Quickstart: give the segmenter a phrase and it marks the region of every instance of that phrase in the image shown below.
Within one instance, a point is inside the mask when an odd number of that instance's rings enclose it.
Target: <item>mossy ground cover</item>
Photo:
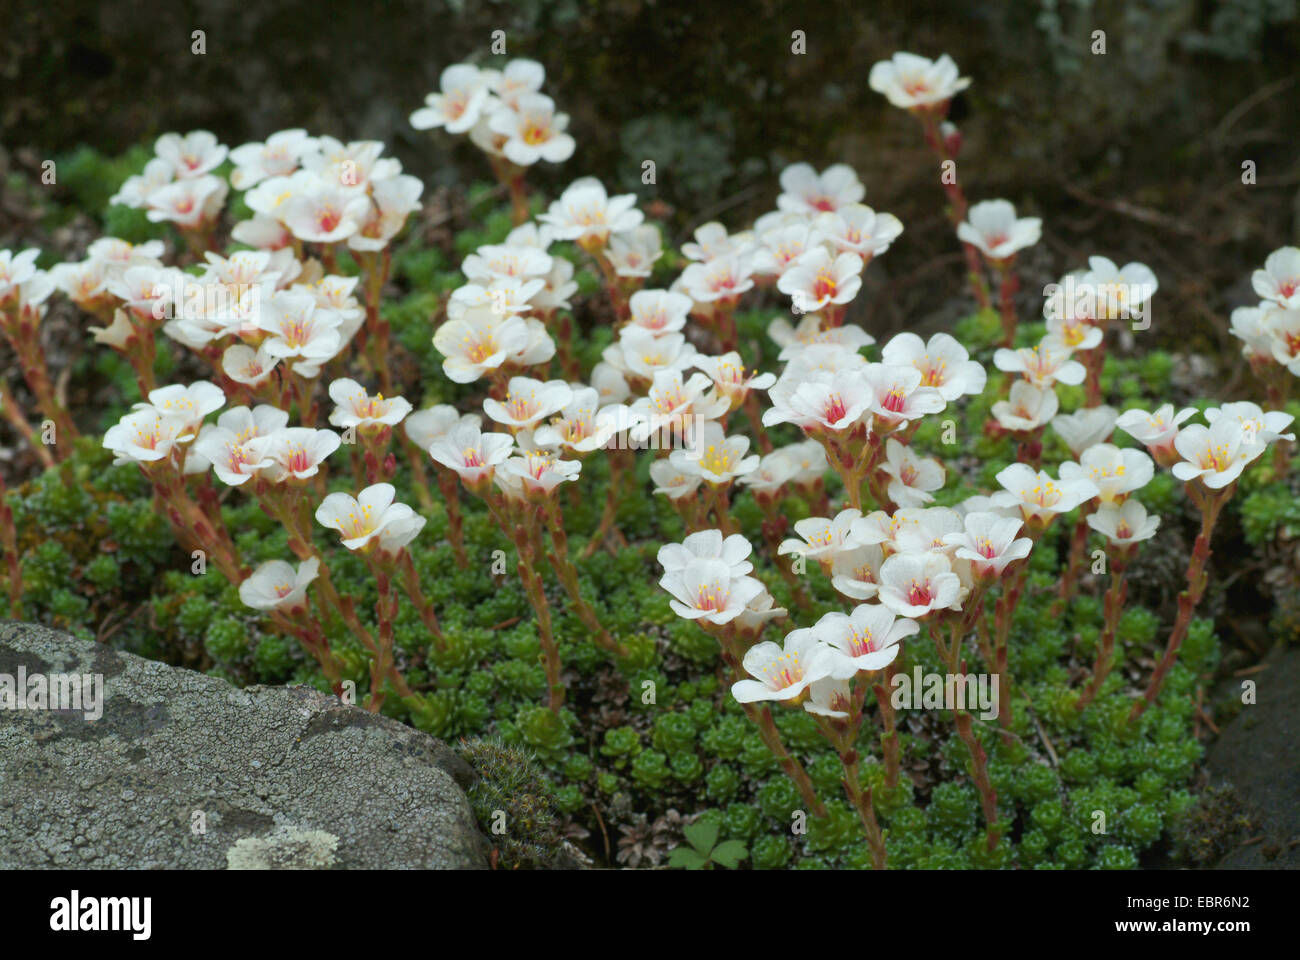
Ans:
[[[665,498],[651,495],[646,456],[619,499],[617,523],[629,546],[577,560],[582,590],[628,655],[616,663],[595,646],[552,577],[547,585],[569,693],[558,718],[542,706],[546,682],[532,609],[514,571],[513,548],[477,499],[462,496],[467,565],[460,567],[446,538],[447,514],[435,489],[424,513],[429,525],[410,547],[421,582],[437,610],[447,642],[439,650],[413,607],[402,605],[394,632],[398,665],[416,696],[386,698],[384,713],[459,744],[483,777],[471,796],[504,867],[555,865],[563,837],[598,864],[663,865],[691,821],[708,825],[713,844],[738,842],[712,862],[704,849],[692,865],[817,869],[871,866],[856,814],[843,799],[840,762],[802,710],[777,710],[781,738],[803,761],[828,809],[827,818],[806,817],[800,797],[733,700],[715,641],[669,609],[654,554],[687,532]],[[1060,617],[1051,612],[1075,515],[1071,513],[1033,551],[1027,592],[1014,620],[1008,667],[1014,679],[1011,734],[978,723],[1006,839],[989,853],[965,747],[945,712],[904,710],[900,716],[904,780],[887,791],[882,764],[866,761],[862,784],[873,786],[893,868],[1132,868],[1187,848],[1184,825],[1206,821],[1198,800],[1201,735],[1216,711],[1201,698],[1220,667],[1226,645],[1212,618],[1196,619],[1157,705],[1129,726],[1131,697],[1164,643],[1186,556],[1178,537],[1164,538],[1134,565],[1112,673],[1087,712],[1073,707],[1096,654],[1107,576],[1085,574],[1079,594]],[[125,649],[245,684],[305,683],[330,689],[314,660],[239,601],[237,590],[214,570],[196,575],[135,464],[113,466],[97,437],[136,400],[133,372],[111,350],[86,348],[72,357],[74,382],[95,383],[112,401],[78,413],[88,434],[69,459],[10,488],[24,583],[22,615]],[[450,384],[429,338],[446,297],[463,280],[455,265],[479,245],[501,241],[512,225],[498,193],[483,185],[464,196],[465,224],[436,243],[428,220],[415,224],[397,250],[383,313],[393,327],[399,391],[418,407],[449,402],[466,411],[481,406],[483,386]],[[1295,484],[1262,468],[1246,473],[1216,544],[1217,570],[1231,570],[1237,554],[1276,559],[1300,527]],[[1016,457],[1012,439],[986,434],[994,386],[951,416],[961,453],[942,443],[940,418],[923,424],[913,445],[954,465],[935,503],[949,505],[996,486],[993,476]],[[1178,401],[1171,354],[1154,351],[1107,357],[1103,394],[1116,407]],[[221,511],[247,564],[288,556],[286,532],[250,499],[230,490]],[[608,461],[591,457],[563,506],[575,558],[598,526],[609,480]],[[560,248],[577,266],[578,356],[589,371],[613,336],[598,304],[599,280],[574,248]],[[70,195],[88,205],[143,162],[145,152],[111,160],[83,150],[64,169]],[[1178,483],[1162,471],[1143,492],[1143,502],[1190,544],[1196,518]],[[376,584],[359,557],[331,550],[333,580],[373,629]],[[777,350],[765,332],[779,305],[739,313],[740,349],[748,364],[771,367]],[[338,620],[328,623],[331,644],[358,690],[368,686],[367,652]],[[987,368],[1000,330],[996,314],[963,319],[954,333]],[[803,580],[813,605],[797,618],[804,624],[844,604],[815,564]],[[1300,622],[1292,591],[1279,590],[1281,605],[1255,615],[1276,638],[1291,638]],[[100,228],[133,241],[164,233],[133,213],[113,207]],[[917,637],[905,645],[899,672],[944,672],[933,647]],[[790,590],[768,557],[754,554],[755,572],[782,606],[796,609]],[[761,543],[762,512],[747,493],[732,503],[742,534]],[[186,380],[189,361],[164,340],[159,344],[158,374]],[[401,456],[394,484],[401,502],[420,504],[409,465]],[[1047,434],[1045,461],[1070,459],[1059,436]],[[810,511],[805,501],[791,496],[780,511],[793,522]],[[665,287],[681,265],[670,253],[653,278]],[[503,836],[492,830],[493,815],[506,807],[516,827]],[[1062,409],[1079,407],[1082,388],[1060,386]],[[1028,346],[1043,336],[1042,324],[1024,324],[1018,340]],[[858,747],[870,758],[878,737],[869,723]],[[801,438],[787,425],[772,432],[778,446]],[[340,469],[329,488],[352,492],[352,477]],[[1222,612],[1225,591],[1216,583],[1207,610]],[[319,547],[331,547],[328,531],[316,529]],[[827,473],[832,501],[842,492]],[[68,213],[52,207],[51,224]]]

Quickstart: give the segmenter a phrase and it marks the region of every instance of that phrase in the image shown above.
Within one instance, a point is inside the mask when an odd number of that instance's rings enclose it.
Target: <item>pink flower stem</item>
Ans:
[[[769,707],[751,703],[742,703],[741,707],[751,722],[755,724],[761,739],[798,790],[803,800],[815,817],[824,818],[828,815],[824,803],[819,799],[810,777],[800,761],[785,748]],[[732,631],[725,627],[718,631],[714,632],[722,648],[723,658],[732,672],[733,682],[737,682],[748,677],[742,666],[744,650]]]
[[[571,608],[590,632],[595,643],[616,657],[626,657],[626,648],[615,640],[600,622],[594,609],[582,595],[578,579],[578,572],[569,555],[567,536],[564,526],[564,521],[557,497],[552,493],[541,507],[553,548],[550,558],[554,569],[569,597]]]
[[[1062,613],[1072,596],[1077,583],[1086,549],[1089,529],[1087,518],[1095,509],[1094,501],[1085,501],[1080,507],[1080,514],[1073,528],[1066,566],[1060,585],[1058,598],[1054,602],[1049,615],[1055,618]]]
[[[1112,668],[1114,644],[1127,593],[1127,582],[1125,574],[1127,563],[1126,551],[1118,550],[1112,552],[1111,569],[1112,581],[1104,597],[1103,630],[1100,638],[1091,681],[1074,706],[1081,712],[1093,701]]]
[[[998,263],[1000,277],[999,290],[999,304],[1003,329],[1003,347],[1013,348],[1018,321],[1014,300],[1020,286],[1019,276],[1015,266],[1015,257],[1010,257]]]
[[[997,793],[988,776],[986,752],[973,732],[973,719],[967,710],[954,707],[954,718],[958,734],[968,748],[972,761],[971,777],[980,796],[987,829],[987,849],[991,852],[996,848],[1000,838],[1000,833],[997,827]],[[950,618],[951,641],[946,645],[942,638],[942,625],[933,619],[930,623],[930,632],[939,653],[947,665],[949,673],[956,675],[964,673],[966,665],[961,656],[963,633],[961,616]]]
[[[1236,482],[1217,490],[1202,487],[1199,480],[1194,480],[1187,489],[1201,510],[1202,519],[1200,532],[1195,542],[1186,575],[1188,586],[1179,596],[1177,618],[1165,650],[1142,697],[1135,701],[1128,718],[1130,724],[1139,719],[1145,710],[1155,702],[1165,679],[1176,660],[1179,649],[1188,632],[1194,611],[1204,594],[1208,579],[1206,569],[1211,552],[1210,545],[1214,527],[1220,512],[1235,490]]]
[[[47,445],[39,442],[34,429],[26,419],[18,405],[7,382],[0,381],[0,405],[6,418],[38,457],[45,468],[53,467],[55,460]]]
[[[990,308],[990,299],[988,289],[983,276],[983,266],[979,253],[973,245],[962,242],[968,269],[968,277],[977,306],[982,310]],[[939,132],[940,115],[927,110],[920,115],[927,145],[944,161],[952,161],[954,174],[956,161]],[[948,213],[950,221],[955,228],[965,220],[968,204],[965,194],[954,175],[951,183],[941,179],[941,184],[949,200]]]

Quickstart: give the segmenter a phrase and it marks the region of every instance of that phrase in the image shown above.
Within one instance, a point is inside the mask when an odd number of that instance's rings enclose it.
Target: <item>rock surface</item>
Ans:
[[[219,679],[135,657],[44,627],[0,620],[0,675],[17,676],[19,672],[103,674],[102,717],[89,721],[81,711],[0,709],[0,868],[484,868],[487,848],[461,786],[471,771],[444,743],[392,720],[375,716],[308,687],[238,689]]]
[[[1265,661],[1266,669],[1252,676],[1257,683],[1257,703],[1243,709],[1209,750],[1206,763],[1216,782],[1231,782],[1246,809],[1257,819],[1263,840],[1231,850],[1217,866],[1221,869],[1295,869],[1300,867],[1300,753],[1295,746],[1300,738],[1300,701],[1295,694],[1300,688],[1300,649],[1293,648],[1275,653]],[[1240,680],[1233,683],[1236,695],[1240,696]]]

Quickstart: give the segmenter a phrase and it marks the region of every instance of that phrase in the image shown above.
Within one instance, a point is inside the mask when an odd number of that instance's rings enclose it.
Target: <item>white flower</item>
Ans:
[[[578,284],[573,281],[574,269],[573,263],[563,257],[553,257],[551,270],[543,277],[544,287],[532,296],[530,303],[536,310],[544,312],[570,308],[571,304],[568,298],[578,291]]]
[[[9,250],[0,250],[0,301],[4,301],[17,289],[37,275],[36,259],[41,255],[38,248],[30,248],[16,254]]]
[[[696,373],[684,382],[681,370],[667,369],[656,371],[648,395],[633,402],[628,409],[633,422],[629,435],[633,440],[641,441],[666,429],[676,428],[685,433],[687,416],[712,420],[727,412],[730,406],[729,398],[713,390],[710,378],[705,373]]]
[[[804,701],[803,707],[806,712],[816,715],[839,719],[849,717],[852,707],[851,692],[848,680],[839,680],[829,676],[815,681],[808,686],[808,699]]]
[[[1094,316],[1110,319],[1133,316],[1158,289],[1158,282],[1153,272],[1145,264],[1131,262],[1121,268],[1107,258],[1093,255],[1089,260],[1089,269],[1083,280],[1083,286],[1091,291],[1094,301]]]
[[[1029,382],[1041,388],[1052,387],[1057,381],[1069,385],[1077,385],[1083,382],[1087,372],[1082,364],[1070,358],[1070,351],[1062,345],[1046,339],[1037,346],[1015,350],[1000,347],[994,354],[994,363],[997,368],[1006,372],[1019,373]]]
[[[1104,405],[1092,408],[1083,408],[1071,414],[1059,414],[1051,420],[1051,426],[1059,434],[1076,457],[1080,456],[1084,450],[1109,438],[1116,424],[1118,412],[1110,406]]]
[[[305,294],[290,292],[279,292],[272,297],[270,303],[259,315],[258,328],[272,335],[263,345],[267,353],[275,357],[300,357],[307,363],[322,363],[334,357],[342,346],[339,330],[340,319],[337,313],[317,309],[315,299]]]
[[[468,308],[457,318],[448,320],[436,330],[433,339],[434,346],[444,355],[443,369],[448,378],[456,383],[468,383],[477,380],[487,372],[502,366],[511,355],[527,348],[530,341],[529,329],[523,318],[514,315],[504,316],[497,314],[489,305]]]
[[[885,363],[873,363],[866,366],[864,374],[873,392],[872,411],[884,427],[897,426],[925,415],[942,411],[946,403],[940,391],[934,387],[922,386],[924,376],[916,367],[897,366]]]
[[[1234,417],[1220,417],[1208,428],[1199,424],[1192,424],[1182,428],[1174,440],[1174,447],[1183,460],[1172,466],[1173,475],[1186,483],[1199,478],[1208,489],[1220,489],[1235,481],[1249,463],[1263,452],[1265,445],[1261,443],[1247,444],[1245,429]]]
[[[544,382],[526,377],[514,377],[509,381],[507,394],[504,401],[487,398],[483,401],[484,410],[489,418],[514,430],[532,429],[540,422],[561,410],[571,402],[573,394],[572,388],[564,381],[558,380]]]
[[[443,69],[439,79],[440,92],[427,94],[424,107],[417,110],[410,116],[410,125],[419,131],[441,127],[451,134],[464,133],[474,127],[491,98],[485,78],[477,67],[466,64],[456,64]]]
[[[269,353],[263,343],[256,351],[245,345],[238,344],[228,347],[222,356],[222,371],[235,382],[250,386],[255,386],[265,381],[278,363],[280,358]]]
[[[849,613],[831,612],[821,617],[811,630],[817,638],[831,647],[835,652],[830,661],[831,677],[838,679],[849,679],[861,672],[879,671],[894,661],[900,651],[899,642],[906,637],[916,635],[921,627],[913,620],[899,618],[887,608],[879,604],[860,604]]]
[[[670,453],[669,460],[673,467],[681,472],[700,476],[705,481],[712,485],[725,484],[756,469],[760,459],[759,455],[746,456],[750,442],[747,436],[725,437],[722,426],[713,420],[695,424],[694,446],[699,450],[674,450]]]
[[[514,439],[508,434],[482,433],[477,425],[462,421],[446,435],[435,440],[429,448],[429,453],[435,461],[456,472],[468,487],[493,475],[496,466],[508,458],[514,445]]]
[[[739,479],[739,483],[748,487],[757,497],[775,497],[795,476],[798,471],[798,465],[788,449],[781,449],[761,457],[759,464],[753,472]]]
[[[405,504],[396,503],[391,506],[385,516],[386,521],[378,535],[377,548],[381,554],[396,555],[412,541],[426,525],[427,520]]]
[[[1104,337],[1104,330],[1086,319],[1073,317],[1048,315],[1046,319],[1047,334],[1042,342],[1055,350],[1065,352],[1089,350],[1099,346]]]
[[[1119,500],[1149,483],[1154,473],[1154,465],[1150,456],[1141,450],[1119,448],[1109,443],[1098,443],[1085,450],[1078,464],[1068,461],[1062,463],[1059,471],[1062,481],[1068,481],[1084,478],[1092,482],[1099,490],[1099,496],[1103,503]]]
[[[134,267],[151,267],[156,269],[162,267],[161,258],[164,252],[164,244],[161,240],[148,241],[136,244],[114,237],[102,237],[89,244],[86,253],[88,259],[101,262],[107,269],[110,276],[119,276],[125,271]]]
[[[1082,477],[1054,481],[1045,471],[1036,471],[1024,463],[1013,463],[998,473],[995,477],[1004,490],[993,495],[992,500],[997,506],[1018,508],[1026,520],[1035,518],[1049,520],[1059,514],[1068,512],[1082,503],[1099,495],[1100,490],[1092,481]]]
[[[227,156],[228,148],[218,142],[216,136],[209,131],[197,130],[183,136],[176,133],[167,133],[159,137],[155,144],[155,154],[171,166],[176,176],[181,179],[201,178],[220,165]]]
[[[423,184],[418,178],[406,175],[399,175],[383,180],[374,182],[370,189],[372,203],[359,229],[348,237],[347,243],[350,249],[363,252],[372,252],[382,250],[400,233],[410,215],[421,208],[419,200],[423,190]]]
[[[561,482],[577,480],[581,467],[580,461],[568,461],[557,459],[553,453],[543,450],[523,449],[520,455],[505,460],[497,472],[497,479],[510,486],[517,486],[526,494],[549,496]]]
[[[196,433],[206,416],[225,405],[226,397],[222,389],[207,381],[197,381],[189,385],[171,385],[150,391],[147,404],[136,404],[137,408],[152,406],[165,416],[175,417],[181,425],[183,433]]]
[[[752,262],[749,256],[735,253],[713,258],[708,261],[690,264],[684,270],[679,281],[682,292],[697,303],[710,303],[718,301],[731,302],[755,286],[752,277]]]
[[[901,553],[941,552],[951,556],[954,547],[945,540],[951,534],[960,532],[963,528],[963,518],[955,509],[944,507],[901,509],[894,514],[898,519],[893,531],[892,548]]]
[[[784,638],[784,647],[769,641],[759,642],[749,649],[744,656],[742,663],[747,673],[759,679],[737,681],[731,688],[733,697],[740,703],[797,700],[813,682],[830,676],[833,653],[817,636],[813,629],[794,630]]]
[[[617,234],[632,230],[644,220],[643,214],[635,208],[636,196],[632,194],[609,197],[601,183],[595,177],[583,177],[571,184],[558,199],[551,204],[547,212],[538,216],[538,220],[552,226],[555,238],[563,240],[583,240],[603,244],[611,233]]]
[[[900,507],[916,507],[933,501],[932,491],[942,489],[945,482],[945,471],[943,465],[934,458],[917,456],[910,448],[891,437],[886,440],[886,460],[878,469],[891,479],[886,492],[891,501]]]
[[[1028,556],[1032,547],[1031,539],[1015,537],[1023,525],[1021,520],[986,511],[974,511],[963,516],[963,530],[945,535],[945,543],[955,548],[954,556],[971,562],[973,570],[978,576],[1000,576],[1010,563]]]
[[[832,561],[830,572],[833,588],[848,597],[860,600],[869,600],[877,595],[880,569],[884,559],[883,550],[879,544],[865,544],[836,552]]]
[[[463,423],[477,428],[481,427],[482,419],[478,413],[462,414],[449,404],[441,404],[411,413],[403,422],[403,427],[407,437],[421,449],[427,452],[434,441],[446,436],[456,427]]]
[[[611,236],[607,256],[619,277],[646,278],[651,275],[654,263],[663,255],[662,242],[658,228],[651,224],[643,224],[622,234]]]
[[[688,343],[682,333],[668,333],[657,336],[644,328],[628,326],[622,330],[618,341],[607,348],[602,355],[603,359],[621,372],[650,380],[659,370],[673,370],[682,371],[692,366],[697,355],[696,349]]]
[[[290,564],[279,559],[262,563],[238,586],[239,597],[246,606],[259,610],[275,610],[305,607],[307,587],[318,577],[320,561],[315,556],[302,561],[297,570]]]
[[[1181,424],[1196,413],[1195,408],[1184,408],[1175,414],[1173,404],[1165,404],[1151,414],[1137,408],[1126,411],[1117,418],[1115,425],[1146,446],[1151,453],[1159,459],[1160,454],[1172,451]]]
[[[1252,285],[1255,291],[1262,299],[1273,302],[1286,309],[1300,309],[1300,248],[1290,246],[1279,249],[1270,254],[1266,260],[1263,268],[1252,273]]]
[[[724,537],[720,530],[710,529],[690,534],[679,544],[664,544],[657,553],[657,560],[666,572],[683,571],[690,561],[697,559],[716,559],[724,561],[728,565],[730,576],[737,578],[752,572],[752,564],[746,559],[752,552],[752,544],[740,534],[734,534]]]
[[[863,259],[855,253],[844,252],[835,257],[823,246],[816,246],[801,255],[790,268],[783,273],[777,283],[778,290],[790,296],[796,309],[804,313],[815,313],[830,304],[846,304],[855,297],[861,286],[861,274],[864,264]]]
[[[1274,356],[1274,340],[1265,322],[1265,318],[1277,312],[1261,307],[1239,307],[1233,310],[1230,320],[1230,334],[1243,341],[1242,353],[1247,359],[1272,357],[1280,362],[1289,363],[1291,351],[1284,343],[1282,356]]]
[[[935,610],[960,609],[961,583],[948,557],[944,553],[928,552],[921,554],[894,554],[885,560],[880,569],[879,601],[889,610],[903,617],[921,617]]]
[[[264,468],[266,476],[273,482],[279,483],[289,478],[305,479],[316,475],[322,462],[341,445],[341,437],[333,431],[308,428],[290,428],[286,427],[270,434],[264,450],[272,462]]]
[[[1211,425],[1221,418],[1231,418],[1241,425],[1243,432],[1243,441],[1246,445],[1269,444],[1279,439],[1295,441],[1294,433],[1281,434],[1294,420],[1293,416],[1281,411],[1264,411],[1256,404],[1246,401],[1222,404],[1219,408],[1207,408],[1204,413],[1205,418]]]
[[[629,299],[630,320],[629,324],[646,330],[655,335],[681,331],[685,325],[692,306],[692,299],[683,294],[662,290],[638,290]]]
[[[769,620],[785,617],[788,611],[784,608],[775,606],[775,599],[764,589],[748,602],[745,608],[733,623],[739,631],[759,631]]]
[[[837,352],[841,355],[857,356],[857,350],[876,341],[856,324],[848,324],[823,329],[820,316],[816,314],[805,314],[796,329],[783,317],[778,317],[770,323],[767,331],[770,338],[783,348],[777,358],[782,361],[791,361],[806,349],[815,346],[832,346],[846,348]],[[865,358],[857,357],[865,364]]]
[[[862,204],[855,203],[844,206],[835,211],[819,214],[812,223],[830,245],[841,251],[853,253],[869,260],[884,253],[903,231],[903,225],[897,217],[888,213],[876,213],[872,208]]]
[[[782,211],[811,215],[826,211],[835,211],[843,207],[860,202],[866,191],[852,168],[845,164],[834,164],[819,174],[809,163],[795,163],[783,169],[779,177],[782,192],[777,198],[777,206]]]
[[[823,235],[805,220],[771,229],[761,234],[759,246],[752,251],[751,259],[753,273],[763,275],[783,275],[805,253],[820,246],[824,240]]]
[[[970,79],[959,77],[956,65],[946,53],[934,61],[908,52],[897,52],[887,61],[880,61],[873,65],[869,74],[868,83],[871,89],[886,96],[892,105],[906,109],[942,105],[970,85]]]
[[[209,174],[193,179],[178,180],[151,191],[148,196],[146,215],[151,222],[173,222],[179,227],[185,229],[196,229],[215,218],[224,203],[229,187],[225,180]]]
[[[862,545],[862,541],[854,533],[855,523],[863,517],[859,510],[850,508],[842,511],[833,518],[811,517],[796,521],[794,531],[801,539],[788,539],[779,544],[778,555],[794,554],[827,562],[840,553]]]
[[[484,279],[483,283],[468,284],[453,291],[449,307],[449,316],[454,317],[473,307],[487,307],[500,316],[526,313],[532,310],[531,299],[544,289],[547,281],[538,277],[509,277],[494,275]]]
[[[246,190],[268,178],[288,176],[298,169],[302,155],[312,148],[314,142],[303,129],[288,129],[273,134],[263,143],[248,143],[232,150],[229,156],[235,167],[230,176],[231,185],[238,190]]]
[[[409,506],[394,503],[395,489],[390,483],[380,483],[364,488],[355,498],[348,494],[336,492],[327,495],[315,512],[315,518],[322,526],[339,531],[342,536],[341,544],[349,550],[366,550],[389,523],[408,520],[413,512]]]
[[[1106,537],[1112,543],[1118,545],[1128,545],[1149,539],[1155,535],[1160,523],[1159,516],[1149,516],[1144,506],[1137,499],[1128,499],[1121,505],[1110,503],[1104,504],[1086,518],[1088,525]]]
[[[1266,339],[1265,354],[1270,354],[1275,361],[1284,366],[1294,375],[1300,375],[1300,309],[1265,309],[1258,320],[1258,328]]]
[[[1059,400],[1053,387],[1039,387],[1026,380],[1018,380],[1012,383],[1008,399],[995,402],[990,410],[1001,426],[1010,432],[1029,432],[1044,426],[1055,417],[1059,408]]]
[[[568,159],[574,153],[575,141],[566,131],[569,120],[567,113],[556,112],[554,101],[549,97],[539,93],[527,93],[518,98],[513,109],[507,108],[495,110],[488,119],[489,130],[505,139],[500,149],[511,162],[521,166],[529,166],[541,160],[558,163]]]
[[[194,433],[186,431],[184,421],[180,418],[168,415],[148,405],[140,405],[106,432],[102,445],[115,454],[114,464],[130,462],[151,462],[165,459],[169,456],[174,445],[192,439]]]
[[[653,492],[666,495],[670,500],[677,500],[695,493],[704,481],[701,475],[684,472],[665,459],[656,459],[650,465],[649,471],[651,480],[654,484]]]
[[[313,188],[294,193],[285,203],[281,215],[284,224],[298,240],[326,244],[346,240],[360,229],[366,221],[371,203],[365,194],[358,194],[355,189],[313,178]]]
[[[844,431],[869,420],[875,395],[858,371],[841,371],[822,378],[798,383],[794,390],[783,402],[794,415],[793,421],[806,430]]]
[[[552,270],[553,258],[538,247],[507,245],[485,245],[464,259],[461,269],[467,278],[485,285],[494,277],[544,277]]]
[[[548,423],[538,426],[534,435],[535,443],[544,448],[566,447],[581,455],[605,447],[616,433],[625,427],[625,408],[617,404],[601,406],[599,392],[593,387],[579,385],[571,386],[572,392],[570,400]]]
[[[914,333],[902,332],[890,339],[882,349],[881,360],[889,366],[913,366],[922,373],[921,385],[935,388],[946,402],[952,402],[964,395],[977,395],[983,392],[987,379],[987,373],[981,364],[970,359],[968,352],[955,338],[946,333],[933,334],[927,343]]]
[[[742,254],[748,251],[752,237],[745,233],[729,235],[725,227],[720,222],[712,221],[699,226],[694,232],[694,242],[684,243],[681,248],[682,255],[691,260],[706,261],[733,253]]]
[[[776,376],[770,373],[746,372],[740,353],[733,351],[717,357],[698,355],[694,358],[694,365],[705,373],[713,382],[717,390],[731,400],[733,408],[739,405],[749,391],[769,389],[776,381]]]
[[[501,71],[483,71],[493,93],[504,103],[514,106],[522,96],[539,91],[545,79],[545,71],[543,65],[531,59],[517,58],[508,62]]]
[[[782,448],[784,452],[788,453],[795,464],[796,472],[792,482],[805,485],[821,480],[828,468],[828,462],[825,450],[817,440],[809,439]]]
[[[342,378],[332,382],[329,387],[329,395],[336,405],[329,418],[331,424],[342,428],[357,427],[365,428],[396,425],[412,410],[411,404],[401,396],[386,398],[381,394],[373,397],[356,381],[346,378]]]
[[[1041,236],[1041,221],[1038,217],[1017,218],[1014,206],[1006,200],[991,200],[974,204],[969,209],[966,221],[958,225],[957,234],[959,239],[976,247],[990,260],[995,262],[1009,259],[1019,251],[1037,243]]]
[[[204,426],[193,446],[193,452],[212,464],[215,473],[222,482],[232,486],[242,485],[273,462],[266,452],[270,437],[260,436],[244,436],[228,427],[219,424]],[[234,408],[240,410],[247,412],[247,408]]]
[[[720,625],[730,622],[740,616],[748,603],[763,591],[763,584],[750,576],[732,576],[730,564],[726,560],[711,558],[697,558],[688,561],[682,568],[666,572],[658,584],[671,595],[670,606],[675,613],[685,619],[698,620]]]
[[[136,209],[145,207],[149,198],[155,191],[175,180],[175,170],[167,160],[156,157],[147,162],[141,174],[128,177],[119,189],[109,200],[109,204],[119,204]]]

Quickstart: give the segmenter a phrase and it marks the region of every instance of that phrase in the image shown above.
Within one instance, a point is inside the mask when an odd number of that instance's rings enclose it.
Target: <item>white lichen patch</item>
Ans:
[[[233,870],[283,870],[324,869],[333,865],[339,837],[325,831],[317,830],[304,831],[294,827],[279,827],[264,837],[253,837],[240,839],[226,851],[227,868]]]

